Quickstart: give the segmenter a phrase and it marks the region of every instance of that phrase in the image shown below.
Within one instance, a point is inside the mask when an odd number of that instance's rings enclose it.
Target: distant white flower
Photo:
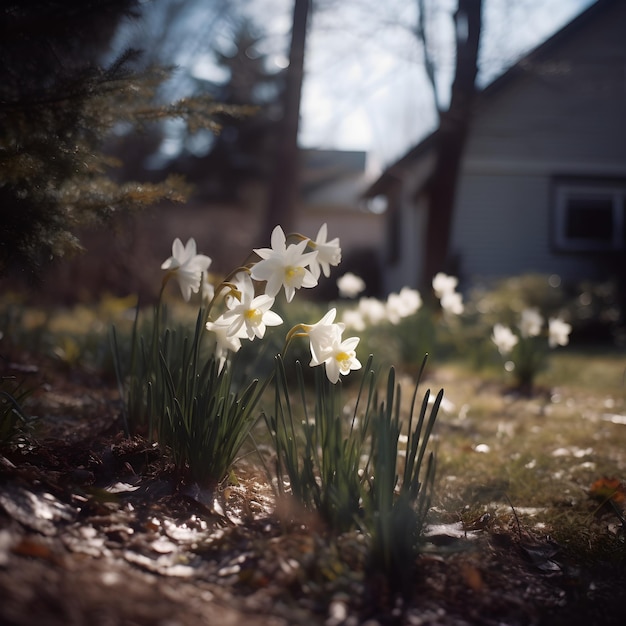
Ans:
[[[359,309],[347,309],[343,311],[341,319],[344,324],[346,329],[352,329],[358,332],[363,332],[366,328],[366,322],[363,315]]]
[[[271,248],[254,249],[254,251],[262,260],[256,263],[251,270],[251,275],[253,279],[267,282],[266,289],[266,295],[274,298],[283,286],[288,303],[292,300],[296,290],[302,287],[309,288],[317,285],[317,280],[308,266],[314,263],[318,255],[317,251],[305,253],[308,240],[286,246],[286,237],[281,227],[276,225],[271,236]]]
[[[236,352],[241,348],[241,342],[239,337],[235,335],[229,335],[228,332],[231,322],[224,320],[222,316],[213,322],[210,321],[206,323],[206,329],[214,334],[216,339],[215,356],[219,362],[219,370],[221,371],[228,355],[229,351]]]
[[[501,355],[509,354],[518,342],[519,338],[514,334],[510,328],[496,322],[493,329],[493,333],[491,339],[498,349]]]
[[[439,272],[433,277],[432,286],[436,296],[440,299],[446,294],[454,292],[458,284],[458,278],[446,274],[442,272]]]
[[[405,286],[400,290],[399,295],[407,315],[411,315],[417,312],[422,307],[422,299],[418,290]]]
[[[354,298],[365,289],[366,285],[363,279],[351,272],[348,272],[337,279],[337,285],[340,297],[347,298]]]
[[[192,293],[198,293],[201,286],[202,275],[205,274],[212,261],[210,257],[196,253],[196,243],[194,239],[190,238],[184,247],[180,238],[176,238],[173,243],[172,248],[172,256],[161,264],[161,269],[165,270],[174,275],[178,282],[185,301],[189,301]]]
[[[327,242],[327,224],[324,223],[319,230],[315,241],[311,241],[307,244],[318,252],[317,257],[311,264],[310,268],[313,275],[316,279],[320,278],[320,268],[326,278],[330,276],[330,266],[337,266],[341,261],[341,251],[339,239],[335,238]]]
[[[459,292],[451,291],[443,294],[440,300],[440,304],[444,312],[456,315],[461,315],[464,310],[464,306],[462,300],[462,296]]]
[[[541,333],[541,329],[544,322],[544,319],[539,312],[537,308],[527,308],[522,311],[519,325],[520,333],[523,338],[533,337],[537,336]]]
[[[405,286],[401,289],[400,293],[390,293],[385,304],[386,308],[387,318],[392,324],[397,325],[401,319],[411,316],[418,311],[422,304],[422,300],[418,291]]]
[[[242,293],[242,298],[237,305],[235,298],[230,304],[231,308],[221,316],[225,322],[229,322],[228,334],[242,338],[246,337],[252,341],[255,337],[263,338],[267,326],[279,326],[283,321],[281,317],[270,309],[274,303],[275,299],[265,294],[254,297],[249,293]]]
[[[361,313],[363,317],[370,325],[374,325],[378,324],[386,319],[387,315],[385,304],[376,298],[370,297],[364,297],[359,300],[358,307],[359,312]]]
[[[360,340],[357,336],[342,340],[340,335],[334,334],[329,338],[330,342],[313,357],[309,366],[316,366],[325,363],[326,374],[330,382],[334,384],[339,380],[340,375],[347,375],[350,371],[360,369],[362,366],[356,356],[356,348]]]
[[[560,318],[550,318],[548,323],[549,329],[549,345],[552,349],[558,345],[564,346],[569,343],[569,336],[572,330],[572,326]]]
[[[455,290],[458,284],[458,278],[439,272],[434,277],[432,281],[432,286],[436,297],[440,299],[440,304],[445,313],[459,315],[463,313],[464,307],[462,300],[462,295]]]

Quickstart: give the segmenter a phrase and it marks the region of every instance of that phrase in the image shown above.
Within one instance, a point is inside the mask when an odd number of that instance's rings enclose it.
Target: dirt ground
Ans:
[[[529,398],[503,394],[502,385],[486,385],[477,379],[457,380],[455,371],[442,369],[428,382],[452,389],[438,432],[439,480],[432,521],[410,597],[403,602],[376,575],[365,575],[365,547],[357,533],[332,538],[315,519],[295,516],[289,524],[278,523],[271,491],[252,464],[237,466],[236,479],[203,502],[180,486],[156,449],[144,440],[121,436],[116,389],[95,374],[62,368],[57,362],[26,354],[15,354],[5,363],[3,375],[25,376],[36,389],[27,406],[30,414],[40,416],[36,427],[26,439],[0,450],[0,622],[4,625],[214,625],[363,624],[495,625],[626,624],[624,529],[619,516],[623,506],[604,507],[583,491],[590,480],[611,471],[625,477],[626,426],[618,418],[624,414],[623,396],[609,406],[606,398],[576,397],[577,389],[551,389]],[[550,471],[556,490],[549,516],[526,479],[531,467],[534,475]],[[599,422],[584,418],[590,431],[568,437],[568,398],[576,401],[580,415],[595,408]],[[603,459],[593,459],[581,439],[591,432],[604,439]],[[544,451],[529,461],[520,440],[524,436]],[[558,536],[551,534],[554,520],[563,519],[564,512],[583,522],[561,526]],[[573,459],[577,469],[559,477],[553,471],[564,458]],[[544,434],[547,418],[555,425],[548,445]],[[512,414],[526,416],[524,423],[512,421]]]

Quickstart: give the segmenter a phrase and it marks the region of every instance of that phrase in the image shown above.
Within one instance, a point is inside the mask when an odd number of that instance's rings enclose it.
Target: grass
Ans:
[[[514,389],[506,371],[489,365],[478,370],[459,360],[438,361],[436,353],[431,354],[419,397],[428,389],[446,391],[434,432],[433,445],[437,455],[436,475],[431,497],[433,523],[459,524],[468,529],[479,526],[496,535],[508,537],[524,546],[550,537],[559,550],[557,558],[565,571],[574,571],[575,567],[604,568],[623,566],[626,559],[623,522],[620,518],[623,502],[614,509],[609,502],[593,497],[592,484],[603,478],[626,480],[626,389],[625,384],[626,356],[615,349],[565,347],[550,353],[547,367],[538,375],[533,393],[525,396]],[[55,330],[37,324],[37,341],[57,358],[61,358],[53,349],[55,336],[69,337],[80,346],[82,336],[97,347],[97,334],[82,308],[76,326],[54,313],[49,315]],[[399,369],[396,378],[406,392],[399,417],[406,426],[415,369]],[[240,472],[249,472],[254,463],[254,454],[234,469],[233,478]],[[346,405],[358,391],[358,385],[345,385]],[[78,365],[83,366],[89,354],[102,354],[97,350],[90,352],[80,349]],[[264,481],[264,472],[259,466],[254,480]],[[133,309],[120,307],[120,314]],[[321,561],[312,570],[325,567]],[[339,535],[337,547],[345,542]]]
[[[538,384],[548,386],[561,386],[580,387],[586,389],[589,393],[613,395],[626,399],[626,353],[623,349],[611,348],[602,349],[590,347],[584,350],[575,348],[557,352],[550,357],[550,368],[539,376]]]
[[[626,475],[626,426],[619,418],[626,416],[626,391],[623,382],[626,359],[615,352],[563,350],[551,356],[549,368],[538,377],[536,394],[526,397],[507,390],[503,379],[492,379],[467,370],[463,365],[451,364],[435,370],[435,379],[442,381],[456,410],[440,416],[438,436],[438,482],[435,491],[439,496],[438,508],[469,522],[488,512],[494,524],[509,526],[517,515],[523,527],[552,537],[567,550],[575,552],[583,559],[625,559],[624,532],[618,516],[607,504],[590,497],[590,487],[601,477],[615,477],[622,481]]]

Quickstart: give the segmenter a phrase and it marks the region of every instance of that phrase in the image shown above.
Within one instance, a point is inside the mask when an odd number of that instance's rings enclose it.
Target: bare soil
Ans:
[[[626,426],[618,421],[624,405],[606,407],[606,397],[593,399],[578,389],[546,389],[528,398],[505,393],[502,385],[491,384],[441,368],[428,383],[449,388],[452,405],[442,415],[438,436],[440,477],[432,524],[409,596],[404,600],[383,580],[366,570],[364,541],[355,533],[335,538],[317,520],[291,512],[289,524],[276,512],[270,488],[251,462],[237,466],[233,479],[209,497],[186,492],[157,449],[141,438],[126,439],[121,433],[116,388],[94,372],[74,371],[39,356],[13,353],[2,375],[24,376],[35,391],[26,408],[40,419],[29,436],[0,450],[0,623],[7,625],[186,625],[389,624],[597,625],[626,623],[624,529],[619,517],[624,503],[597,502],[587,493],[590,480],[612,471],[624,479]],[[597,422],[586,416],[583,430],[574,432],[567,397],[576,403],[578,414],[596,408]],[[583,441],[592,432],[599,437],[587,443],[594,450],[602,445],[602,457],[591,460]],[[549,484],[554,491],[541,496],[537,493]]]

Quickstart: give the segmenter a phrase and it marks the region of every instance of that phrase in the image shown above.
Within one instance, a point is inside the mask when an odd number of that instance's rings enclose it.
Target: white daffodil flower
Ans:
[[[272,298],[276,296],[283,286],[288,303],[292,300],[296,290],[302,287],[309,288],[317,285],[317,280],[308,267],[316,261],[318,251],[304,253],[308,240],[286,246],[285,234],[280,226],[276,226],[272,232],[271,241],[271,248],[254,249],[254,251],[262,260],[256,263],[251,270],[251,277],[256,280],[266,281],[266,294]]]
[[[252,341],[255,337],[263,338],[267,326],[276,326],[283,323],[282,317],[270,310],[274,303],[274,298],[264,294],[254,297],[249,293],[242,293],[242,298],[238,305],[233,297],[232,307],[221,316],[225,322],[230,322],[227,334],[242,338],[246,337]]]
[[[544,322],[544,319],[539,312],[537,308],[527,308],[522,311],[520,319],[519,327],[522,338],[534,337],[537,336],[541,333],[541,329]]]
[[[390,293],[387,299],[386,304],[387,319],[393,324],[396,325],[404,318],[414,314],[418,311],[422,304],[422,300],[418,291],[404,286],[399,293]]]
[[[313,275],[318,280],[321,270],[326,278],[330,276],[330,266],[338,266],[342,258],[339,239],[335,238],[327,242],[327,224],[324,223],[319,230],[315,241],[310,241],[308,245],[314,249],[318,254],[314,262],[312,262],[310,268]]]
[[[441,307],[446,314],[459,315],[463,313],[464,307],[461,294],[456,291],[458,283],[458,278],[439,272],[434,277],[432,281],[433,290],[437,298],[439,298]]]
[[[354,298],[365,289],[366,285],[363,279],[351,272],[348,272],[337,279],[337,285],[340,297],[345,298]]]
[[[229,309],[232,309],[245,299],[251,301],[255,295],[255,288],[249,274],[244,271],[240,271],[229,281],[230,291],[226,293],[224,301],[226,305]]]
[[[219,361],[219,368],[220,372],[223,367],[229,352],[237,352],[241,347],[241,342],[239,337],[235,335],[229,335],[228,332],[231,323],[223,319],[221,315],[218,319],[213,322],[210,321],[206,323],[206,329],[214,334],[216,339],[215,356]]]
[[[212,261],[210,257],[196,253],[196,243],[194,239],[190,238],[184,247],[180,238],[176,238],[173,243],[172,248],[172,256],[161,264],[161,269],[165,270],[174,275],[178,282],[185,301],[189,301],[191,297],[191,293],[198,293],[201,286],[202,275],[205,274]]]
[[[564,346],[569,343],[569,336],[572,330],[572,326],[560,318],[550,318],[548,324],[548,332],[549,334],[548,339],[550,348],[556,347],[557,345]]]
[[[451,291],[443,294],[440,300],[440,304],[444,312],[456,315],[461,315],[465,309],[462,300],[462,296],[459,292]]]
[[[514,334],[510,328],[498,323],[496,323],[493,328],[493,332],[491,339],[498,349],[501,355],[509,354],[518,342],[519,338]]]
[[[361,312],[357,309],[348,309],[343,311],[341,320],[344,325],[346,329],[352,329],[358,332],[363,332],[366,328],[366,323]]]
[[[320,361],[320,355],[329,349],[333,344],[337,340],[341,341],[341,336],[345,327],[344,323],[334,323],[336,313],[336,309],[332,308],[316,323],[312,325],[303,324],[302,327],[309,337],[312,360],[311,364],[320,364],[323,360]]]
[[[353,370],[357,370],[361,368],[361,364],[357,358],[355,350],[360,340],[358,337],[351,337],[342,341],[340,335],[333,333],[329,343],[311,360],[310,365],[315,366],[325,364],[327,378],[334,384],[339,380],[340,375],[346,375]]]
[[[372,325],[375,325],[385,320],[387,315],[385,304],[376,298],[370,297],[364,297],[359,300],[358,307],[359,312],[361,313],[364,319]]]
[[[458,278],[446,274],[442,272],[438,272],[434,277],[432,281],[432,287],[437,298],[442,299],[447,294],[455,292],[458,282]]]

